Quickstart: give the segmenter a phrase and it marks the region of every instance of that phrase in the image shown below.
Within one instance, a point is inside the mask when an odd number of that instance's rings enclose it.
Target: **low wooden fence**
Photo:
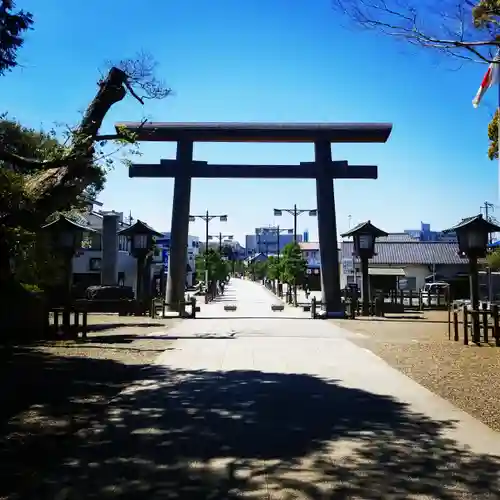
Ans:
[[[462,335],[463,344],[468,346],[470,338],[474,344],[489,343],[492,338],[496,346],[500,346],[500,331],[499,306],[494,304],[490,307],[484,302],[479,309],[475,310],[471,309],[466,305],[454,305],[450,308],[449,323],[449,333],[451,338],[451,332],[453,332],[453,340],[459,342],[461,333]],[[460,315],[462,320],[460,323]]]
[[[421,311],[425,309],[446,310],[450,304],[450,298],[449,293],[445,291],[431,294],[427,292],[410,290],[406,291],[400,290],[391,290],[387,292],[377,291],[373,292],[376,297],[383,295],[387,313],[401,313],[406,311],[415,310]]]

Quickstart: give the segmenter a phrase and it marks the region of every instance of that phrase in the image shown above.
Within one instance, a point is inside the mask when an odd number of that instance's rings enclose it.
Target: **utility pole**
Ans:
[[[480,207],[480,211],[483,212],[484,209],[485,218],[487,221],[491,221],[490,213],[490,209],[492,213],[493,212],[495,207],[494,204],[489,202],[485,201],[483,206]],[[492,235],[490,232],[489,237],[489,244],[493,243],[492,242]]]
[[[355,256],[353,250],[352,257],[353,277],[353,282],[356,286],[357,285],[357,281],[356,264]],[[348,224],[349,230],[351,229],[352,217],[352,215],[348,215]]]
[[[218,217],[221,222],[227,222],[227,214],[221,215],[210,214],[208,209],[205,214],[201,215],[189,215],[189,221],[193,223],[196,219],[200,219],[205,221],[205,270],[206,286],[208,286],[208,253],[209,231],[209,222],[214,219]]]
[[[287,212],[293,216],[293,232],[294,242],[297,242],[297,222],[298,216],[304,213],[308,212],[310,216],[317,216],[317,209],[299,209],[295,203],[294,207],[289,209],[274,209],[274,216],[282,216],[283,212]]]

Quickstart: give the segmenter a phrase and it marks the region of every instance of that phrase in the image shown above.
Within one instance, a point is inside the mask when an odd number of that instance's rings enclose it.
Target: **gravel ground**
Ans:
[[[394,318],[375,320],[364,319],[350,320],[331,320],[331,322],[361,335],[354,341],[359,345],[372,351],[392,366],[398,369],[419,383],[485,423],[495,430],[500,431],[500,376],[500,348],[490,345],[472,346],[464,346],[462,342],[456,342],[448,340],[447,312],[430,311],[412,318]]]
[[[85,341],[54,341],[25,346],[0,347],[0,465],[0,499],[23,498],[22,490],[31,488],[48,469],[49,462],[56,463],[72,445],[79,430],[95,425],[100,421],[109,401],[124,388],[135,381],[147,377],[145,369],[161,352],[172,348],[172,342],[161,337],[148,335],[171,327],[180,320],[153,320],[149,318],[123,317],[102,314],[89,316],[90,333]]]

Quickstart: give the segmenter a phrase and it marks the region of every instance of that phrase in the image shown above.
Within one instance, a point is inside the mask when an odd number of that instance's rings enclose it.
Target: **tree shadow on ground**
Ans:
[[[445,435],[453,423],[436,421],[410,411],[407,406],[391,398],[341,386],[339,382],[306,375],[241,371],[186,371],[152,367],[134,373],[141,379],[107,404],[107,411],[86,420],[64,445],[50,448],[51,470],[44,470],[38,481],[17,498],[210,499],[267,498],[343,499],[347,498],[404,499],[420,495],[430,498],[491,498],[489,493],[498,491],[500,463],[496,458],[478,455],[462,449]],[[103,390],[94,384],[93,374],[99,370],[114,371],[109,363],[92,360],[87,366],[88,380],[75,375],[64,392],[67,398],[77,401]],[[46,396],[38,395],[37,403],[57,417],[57,405]],[[54,364],[82,363],[86,360],[55,360]],[[74,374],[83,368],[74,365]]]

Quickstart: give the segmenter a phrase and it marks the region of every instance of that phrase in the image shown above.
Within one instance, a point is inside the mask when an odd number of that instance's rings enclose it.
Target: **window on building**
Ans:
[[[405,278],[400,278],[399,283],[399,289],[404,290],[410,290],[415,291],[417,288],[416,277],[403,277]]]
[[[91,233],[90,236],[90,249],[93,250],[101,250],[102,248],[102,239],[100,234],[96,233]]]
[[[127,251],[128,249],[128,239],[126,236],[120,235],[118,238],[118,249],[121,251]]]

